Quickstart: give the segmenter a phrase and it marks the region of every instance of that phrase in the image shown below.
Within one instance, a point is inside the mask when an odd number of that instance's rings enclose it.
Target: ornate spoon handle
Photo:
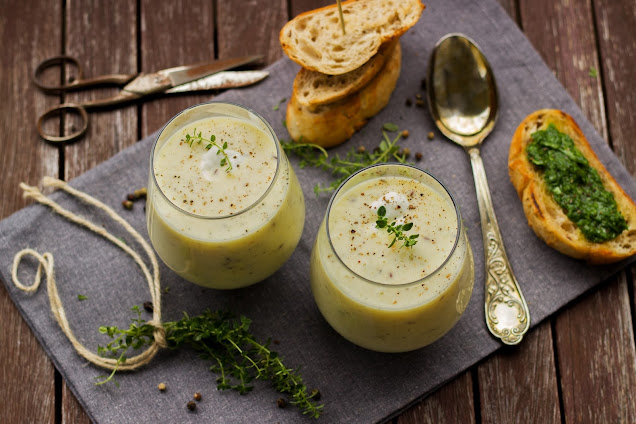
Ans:
[[[485,315],[487,326],[493,335],[501,339],[503,343],[511,345],[518,344],[528,330],[530,322],[529,310],[510,265],[499,229],[492,202],[483,163],[478,148],[474,147],[468,150],[471,160],[480,214],[485,256],[486,274],[485,297]]]

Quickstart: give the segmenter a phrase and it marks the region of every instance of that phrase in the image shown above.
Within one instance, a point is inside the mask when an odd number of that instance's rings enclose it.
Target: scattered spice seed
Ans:
[[[415,96],[417,100],[421,100],[422,99],[422,95],[419,93],[418,92]]]
[[[403,138],[407,138],[409,135],[409,131],[407,130],[403,130],[401,134]]]
[[[189,401],[187,404],[187,408],[191,411],[195,410],[196,408],[196,403],[193,401]]]
[[[164,392],[166,389],[166,384],[162,382],[158,384],[158,390],[162,392]]]
[[[409,148],[408,147],[404,147],[401,152],[402,155],[406,157],[408,157],[410,154],[411,153]]]
[[[358,145],[357,152],[360,153],[364,153],[366,150],[365,146],[361,146],[363,145],[359,146]]]
[[[429,140],[433,140],[435,135],[433,131],[430,131],[427,136]]]
[[[283,398],[279,398],[277,401],[277,406],[280,408],[285,408],[287,405],[287,401]]]
[[[405,104],[407,107],[411,107],[412,105],[412,100],[409,98],[407,98],[405,102]]]
[[[315,400],[320,400],[321,398],[321,394],[319,390],[320,389],[314,389],[311,391],[310,398],[311,398]]]
[[[195,392],[197,393],[194,393],[194,399],[197,401],[201,401],[202,397],[202,396],[199,392]]]
[[[122,202],[122,206],[126,209],[128,210],[132,210],[133,208],[133,202],[129,200],[126,200]]]
[[[415,155],[416,160],[419,161],[423,158],[423,154],[421,152],[417,152]]]
[[[425,91],[427,87],[427,83],[426,79],[422,79],[421,81],[420,88],[424,91]]]
[[[416,105],[417,107],[421,107],[421,108],[425,107],[425,103],[424,100],[420,99],[416,100]]]
[[[143,303],[143,306],[146,311],[152,313],[154,310],[154,306],[152,302],[148,301]]]

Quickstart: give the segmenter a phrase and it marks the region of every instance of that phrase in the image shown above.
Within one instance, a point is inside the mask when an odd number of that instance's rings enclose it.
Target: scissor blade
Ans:
[[[208,63],[177,67],[164,70],[160,72],[167,76],[170,80],[173,88],[199,79],[215,73],[262,60],[262,56],[258,55],[253,55],[237,58],[223,59]]]
[[[235,88],[247,86],[259,82],[270,74],[266,71],[224,71],[178,86],[172,88],[166,91],[166,93],[176,93],[211,90],[218,89]]]

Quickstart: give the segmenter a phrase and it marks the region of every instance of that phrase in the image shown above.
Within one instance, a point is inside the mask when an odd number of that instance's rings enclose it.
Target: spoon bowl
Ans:
[[[486,265],[485,300],[485,318],[490,332],[507,344],[519,344],[529,327],[530,321],[529,310],[510,265],[496,218],[480,150],[481,143],[494,128],[498,114],[498,93],[494,76],[490,65],[477,45],[463,34],[453,33],[442,37],[437,43],[430,57],[427,75],[427,98],[430,112],[437,127],[447,138],[463,147],[470,157],[480,214]]]

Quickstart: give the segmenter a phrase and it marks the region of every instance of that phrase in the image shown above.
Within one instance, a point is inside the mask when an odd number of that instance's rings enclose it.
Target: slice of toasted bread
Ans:
[[[583,259],[592,264],[612,263],[636,254],[636,205],[622,189],[601,163],[578,126],[570,116],[559,110],[545,109],[536,111],[524,119],[514,133],[510,148],[508,161],[510,178],[522,202],[524,211],[529,224],[536,234],[549,245],[559,251],[574,258]],[[588,241],[580,230],[567,216],[548,191],[540,170],[528,159],[527,146],[532,140],[531,134],[536,131],[546,129],[549,124],[554,124],[557,130],[570,136],[575,145],[588,161],[591,167],[597,170],[605,188],[613,194],[620,212],[626,221],[628,228],[615,238],[605,242],[597,243]]]
[[[296,99],[301,105],[312,107],[337,101],[357,91],[375,77],[379,71],[384,65],[398,41],[397,39],[385,43],[373,57],[359,68],[341,75],[330,75],[315,71],[311,71],[303,68],[299,71],[294,81],[293,91],[296,93]]]
[[[420,0],[351,0],[342,3],[346,32],[343,34],[338,11],[336,4],[301,14],[286,24],[281,30],[279,38],[282,48],[289,57],[304,68],[330,75],[340,75],[354,70],[360,67],[376,54],[383,43],[400,36],[417,22],[424,7]]]
[[[336,102],[323,105],[312,108],[300,104],[297,99],[297,93],[293,93],[287,108],[286,120],[287,128],[293,140],[317,144],[324,147],[332,147],[347,140],[373,116],[377,114],[388,102],[393,91],[400,73],[401,63],[401,50],[399,42],[393,50],[385,65],[369,83],[358,91]]]

